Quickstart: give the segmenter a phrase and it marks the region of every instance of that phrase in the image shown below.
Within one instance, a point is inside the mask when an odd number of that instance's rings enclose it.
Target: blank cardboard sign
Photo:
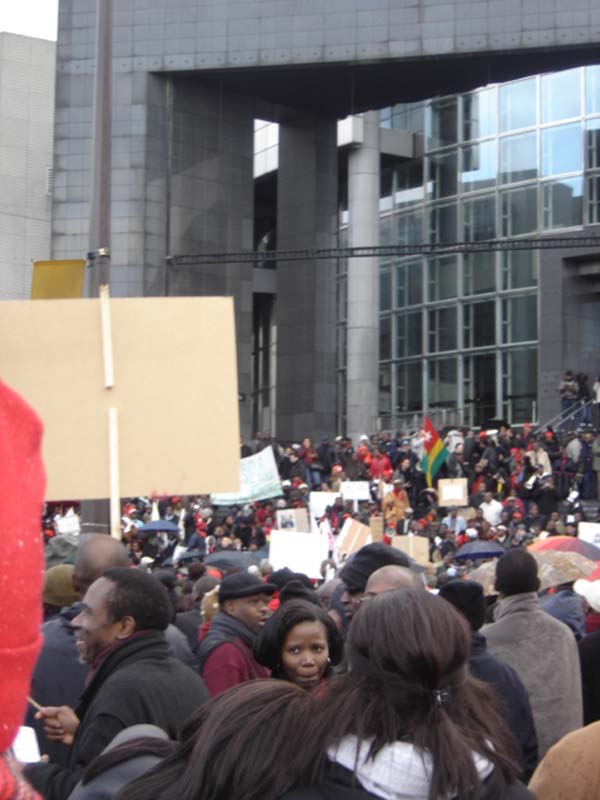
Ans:
[[[48,500],[71,498],[91,499],[109,497],[109,461],[108,408],[118,409],[119,492],[122,497],[153,493],[180,494],[239,491],[239,424],[233,298],[180,298],[110,299],[114,389],[104,389],[103,345],[99,299],[3,302],[0,317],[0,377],[26,399],[44,421],[44,458],[48,477],[47,496]]]

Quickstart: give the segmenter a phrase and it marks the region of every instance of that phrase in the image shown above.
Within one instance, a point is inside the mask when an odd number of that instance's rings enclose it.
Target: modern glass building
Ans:
[[[575,234],[600,222],[600,67],[594,66],[522,79],[464,94],[385,109],[381,113],[381,127],[407,129],[415,134],[415,157],[410,160],[381,156],[380,244],[440,243]],[[523,250],[381,260],[379,272],[379,426],[402,427],[414,413],[447,409],[449,413],[437,415],[442,421],[480,424],[499,416],[513,423],[544,420],[540,411],[540,392],[551,392],[559,371],[576,365],[544,362],[543,348],[552,349],[550,316],[542,326],[544,304],[561,303],[568,294],[576,310],[578,293],[594,296],[600,276],[597,253],[583,266],[578,256],[561,253],[560,269],[547,251]],[[338,428],[345,429],[347,263],[338,265]],[[595,316],[600,318],[597,293],[592,307],[587,302],[585,314],[590,320],[570,343],[574,353],[587,336],[587,349],[597,347]],[[340,204],[340,245],[348,243],[348,205],[342,184]],[[563,303],[557,313],[556,326],[566,324],[569,336],[574,332]],[[544,287],[539,275],[547,268],[556,278]]]

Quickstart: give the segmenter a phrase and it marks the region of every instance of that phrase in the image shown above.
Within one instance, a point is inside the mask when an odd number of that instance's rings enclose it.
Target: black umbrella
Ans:
[[[137,529],[137,532],[178,532],[178,527],[176,524],[166,520],[161,519],[159,520],[152,521]]]
[[[462,546],[457,552],[454,557],[455,560],[464,559],[482,560],[499,557],[505,553],[504,548],[495,542],[481,540],[477,539]]]
[[[269,556],[267,550],[248,551],[226,550],[220,550],[208,556],[204,559],[204,563],[222,569],[226,569],[230,567],[237,567],[246,568],[252,565],[259,566],[261,561]]]

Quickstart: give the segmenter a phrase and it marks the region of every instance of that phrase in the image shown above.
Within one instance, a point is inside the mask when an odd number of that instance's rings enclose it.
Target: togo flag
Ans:
[[[431,422],[431,420],[426,416],[424,422],[424,448],[425,452],[422,461],[422,468],[425,473],[428,487],[431,487],[433,479],[440,468],[448,457],[448,453]]]

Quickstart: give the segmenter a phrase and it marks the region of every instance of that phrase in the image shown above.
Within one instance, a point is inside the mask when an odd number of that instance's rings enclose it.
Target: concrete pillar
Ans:
[[[307,435],[315,439],[335,434],[336,398],[335,285],[336,261],[308,261],[278,262],[276,312],[277,330],[277,435],[280,440],[297,441]],[[307,113],[298,113],[281,121],[279,139],[277,249],[297,249],[335,246],[337,241],[337,125],[335,119]]]
[[[379,266],[377,258],[349,258],[348,270],[347,347],[347,434],[354,439],[361,435],[373,431],[378,399]],[[377,246],[379,242],[380,146],[379,112],[368,112],[363,115],[364,125],[364,137],[363,144],[349,153],[348,170],[349,246]]]

